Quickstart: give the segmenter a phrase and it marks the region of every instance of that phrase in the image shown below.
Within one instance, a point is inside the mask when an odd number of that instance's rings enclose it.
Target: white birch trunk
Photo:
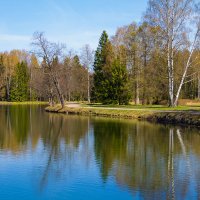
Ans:
[[[173,106],[174,98],[174,84],[173,77],[174,79],[173,74],[173,58],[171,49],[170,42],[168,42],[167,52],[167,56],[168,70],[168,79],[169,95],[169,106]]]
[[[90,97],[90,79],[89,66],[88,69],[88,78],[87,82],[88,80],[88,84],[87,87],[88,85],[87,91],[88,89],[88,102],[89,104],[91,102]]]
[[[140,104],[139,91],[139,82],[140,81],[136,80],[136,97],[135,101],[136,105],[139,105]]]
[[[174,102],[174,106],[177,106],[178,101],[182,87],[184,83],[184,81],[186,77],[188,70],[188,69],[190,65],[191,60],[195,47],[196,42],[200,29],[199,27],[198,29],[194,39],[191,49],[190,54],[187,61],[184,71],[182,76],[181,81],[179,85],[178,90],[176,94],[176,97]]]

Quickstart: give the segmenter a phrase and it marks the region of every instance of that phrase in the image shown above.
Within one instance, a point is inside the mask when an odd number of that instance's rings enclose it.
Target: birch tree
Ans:
[[[6,53],[4,54],[5,56],[4,55],[5,61],[4,59],[5,71],[4,76],[6,92],[6,100],[9,101],[10,101],[10,96],[11,84],[13,77],[14,71],[16,66],[19,61],[19,58],[17,56],[16,51],[11,51],[10,53]]]
[[[88,99],[88,103],[90,103],[91,99],[90,90],[91,86],[90,88],[90,76],[91,70],[93,63],[94,57],[94,53],[91,48],[87,43],[82,49],[81,58],[82,65],[87,69],[87,91]]]
[[[161,35],[163,39],[165,47],[167,68],[168,74],[168,84],[169,102],[169,106],[175,106],[177,105],[180,94],[188,69],[191,64],[191,58],[193,54],[199,35],[199,21],[196,25],[196,30],[191,32],[189,35],[188,26],[193,19],[193,8],[194,0],[149,0],[149,6],[146,17],[150,22],[152,24],[159,27],[161,30]],[[190,53],[187,59],[187,61],[183,67],[183,72],[181,76],[180,83],[175,84],[179,86],[175,89],[174,77],[174,73],[176,66],[174,65],[174,61],[176,54],[177,50],[185,49],[183,48],[188,48]]]

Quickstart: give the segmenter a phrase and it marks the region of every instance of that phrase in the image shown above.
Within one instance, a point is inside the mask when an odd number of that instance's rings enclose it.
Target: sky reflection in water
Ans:
[[[0,109],[0,173],[0,199],[200,199],[200,131],[195,129],[151,124],[147,122],[141,122],[130,120],[126,120],[60,115],[45,113],[44,107],[36,106],[2,106]]]

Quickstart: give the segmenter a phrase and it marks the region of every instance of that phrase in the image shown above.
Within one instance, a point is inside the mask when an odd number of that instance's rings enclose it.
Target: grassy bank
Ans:
[[[86,115],[95,116],[99,116],[115,118],[119,118],[140,119],[144,119],[149,121],[167,123],[180,124],[189,125],[200,126],[200,111],[199,107],[191,109],[191,108],[187,106],[167,109],[167,107],[125,107],[107,107],[109,106],[102,107],[95,105],[97,106],[89,106],[70,108],[72,107],[66,107],[62,109],[61,110],[61,106],[58,105],[54,107],[47,107],[46,110],[48,112],[62,113],[69,114]]]
[[[198,111],[182,111],[178,112],[163,112],[155,113],[147,117],[146,119],[149,121],[161,123],[177,124],[182,125],[187,125],[196,126],[200,127],[200,112]]]
[[[47,102],[35,101],[21,102],[12,102],[0,101],[0,105],[46,105],[49,103]]]
[[[48,112],[62,113],[71,114],[85,115],[100,116],[118,118],[139,118],[143,117],[148,116],[154,112],[151,111],[136,110],[133,112],[132,110],[124,109],[119,109],[121,110],[115,109],[99,108],[81,107],[74,108],[66,107],[62,109],[61,110],[61,106],[58,105],[54,107],[47,107],[45,110]]]
[[[160,111],[186,111],[195,110],[200,111],[200,104],[196,105],[183,105],[175,107],[171,107],[160,105],[110,105],[92,104],[82,104],[83,107],[92,108],[106,108],[121,109],[125,109],[142,110]]]

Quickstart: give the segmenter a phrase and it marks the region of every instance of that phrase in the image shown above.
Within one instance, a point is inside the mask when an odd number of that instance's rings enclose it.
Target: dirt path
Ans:
[[[66,105],[67,107],[72,108],[77,108],[81,107],[81,104],[73,102],[68,102]]]

